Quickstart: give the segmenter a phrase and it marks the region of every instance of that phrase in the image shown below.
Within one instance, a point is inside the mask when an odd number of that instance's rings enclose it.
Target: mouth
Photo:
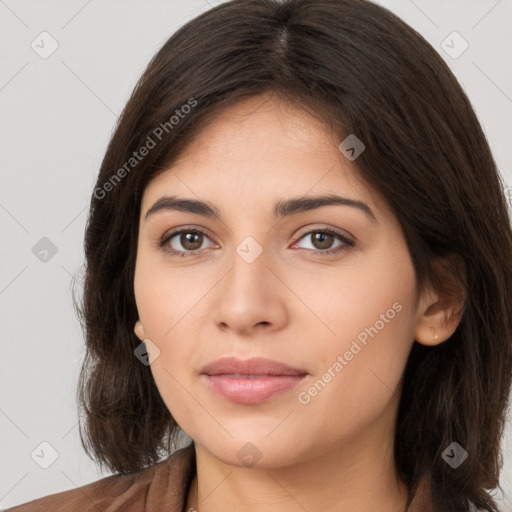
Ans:
[[[266,401],[272,397],[294,388],[309,375],[305,369],[295,368],[280,362],[262,358],[255,358],[244,361],[236,358],[223,358],[206,365],[202,370],[201,377],[210,390],[222,398],[232,403],[247,404],[257,404]]]

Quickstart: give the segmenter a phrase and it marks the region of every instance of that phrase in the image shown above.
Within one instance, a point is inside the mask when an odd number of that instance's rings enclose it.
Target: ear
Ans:
[[[435,346],[449,339],[453,334],[457,328],[463,315],[466,296],[464,291],[458,287],[455,283],[453,274],[450,274],[449,268],[445,266],[441,272],[443,287],[439,290],[435,290],[429,289],[423,293],[418,302],[417,317],[415,332],[415,340],[419,343],[426,346]],[[459,271],[463,266],[463,262],[457,260],[456,264],[459,265]]]
[[[134,331],[138,338],[142,341],[145,339],[144,330],[144,329],[139,319],[135,324],[134,329]]]

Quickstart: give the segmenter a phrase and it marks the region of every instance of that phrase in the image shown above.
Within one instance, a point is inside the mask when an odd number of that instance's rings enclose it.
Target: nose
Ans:
[[[288,313],[285,302],[291,298],[286,296],[287,288],[278,277],[279,272],[271,262],[271,254],[264,251],[251,263],[235,252],[232,259],[232,266],[216,288],[214,300],[215,322],[220,329],[226,331],[230,330],[239,335],[249,335],[260,331],[273,332],[282,329],[288,319]]]

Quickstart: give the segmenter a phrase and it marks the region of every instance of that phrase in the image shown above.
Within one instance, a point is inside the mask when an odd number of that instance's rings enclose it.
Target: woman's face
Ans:
[[[339,151],[339,140],[317,120],[293,106],[262,96],[246,99],[226,111],[205,128],[177,161],[147,186],[142,201],[134,288],[139,316],[135,333],[147,342],[154,379],[166,406],[183,430],[218,459],[238,467],[250,461],[262,467],[283,466],[338,449],[361,456],[363,446],[374,451],[392,438],[401,378],[414,337],[417,319],[415,274],[400,224],[376,192],[358,178],[353,164]],[[224,367],[224,377],[202,374],[204,366],[225,356],[239,359],[268,358],[299,370],[299,376],[285,377],[280,370],[255,369],[256,379]],[[197,211],[168,207],[150,209],[165,196],[208,204]],[[336,196],[353,201],[294,208],[294,199]],[[169,236],[180,229],[186,233]]]

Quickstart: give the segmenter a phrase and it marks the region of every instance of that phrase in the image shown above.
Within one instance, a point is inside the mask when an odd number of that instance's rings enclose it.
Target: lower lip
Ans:
[[[257,404],[263,402],[273,396],[293,388],[303,381],[307,375],[287,376],[272,376],[257,378],[230,377],[226,375],[202,375],[206,380],[208,385],[214,392],[230,402],[245,404]]]

